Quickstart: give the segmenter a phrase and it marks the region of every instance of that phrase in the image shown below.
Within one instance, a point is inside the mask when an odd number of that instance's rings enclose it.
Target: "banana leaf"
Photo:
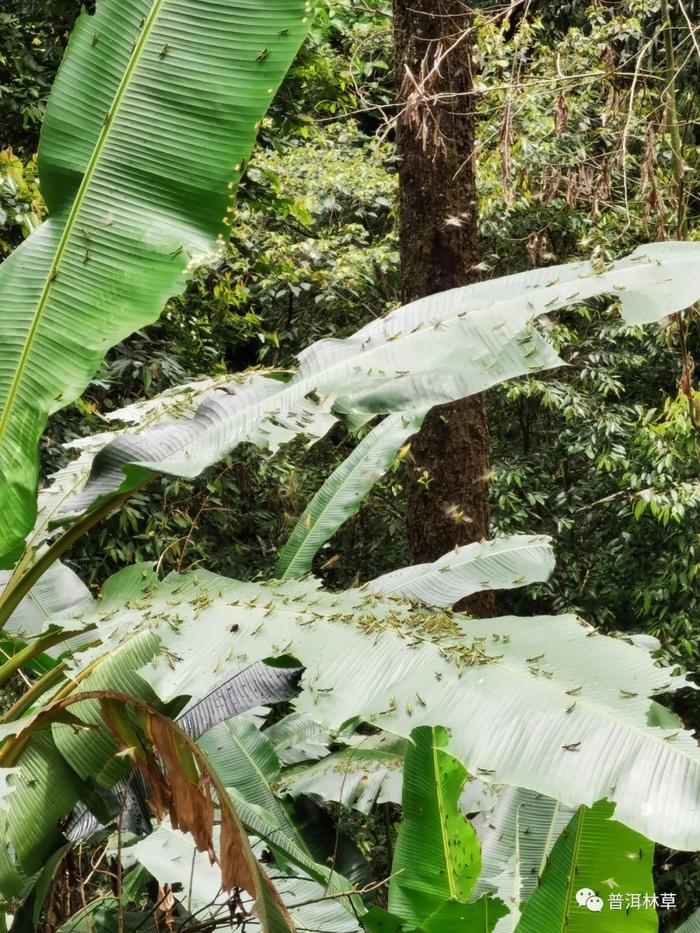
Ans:
[[[230,393],[212,392],[202,403],[194,417],[163,428],[117,438],[95,458],[87,486],[66,505],[66,515],[79,514],[136,487],[157,471],[192,478],[223,457],[243,441],[274,447],[299,434],[323,435],[333,421],[328,410],[355,423],[381,413],[413,416],[435,405],[478,393],[511,378],[560,366],[563,361],[532,325],[538,317],[607,293],[619,300],[624,320],[635,325],[652,322],[689,306],[700,297],[700,243],[665,243],[648,245],[601,271],[586,262],[535,270],[430,296],[398,309],[364,327],[350,338],[320,340],[299,355],[299,369],[286,383],[255,371]]]
[[[230,196],[254,144],[259,123],[300,44],[308,25],[304,0],[99,0],[95,14],[79,16],[47,107],[39,153],[39,173],[50,218],[0,266],[0,566],[9,567],[17,557],[37,515],[38,443],[48,417],[80,396],[110,347],[158,317],[168,297],[181,291],[196,266],[212,254],[225,230]]]

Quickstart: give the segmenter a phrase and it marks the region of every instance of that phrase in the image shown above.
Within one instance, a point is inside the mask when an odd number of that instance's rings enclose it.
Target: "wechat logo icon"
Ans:
[[[604,902],[592,889],[586,888],[581,888],[576,894],[576,900],[579,906],[587,908],[590,912],[599,912],[603,910]]]

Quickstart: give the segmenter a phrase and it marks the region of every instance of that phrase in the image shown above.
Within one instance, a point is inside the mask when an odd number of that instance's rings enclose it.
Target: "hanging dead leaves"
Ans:
[[[200,749],[174,722],[142,703],[121,695],[104,693],[93,695],[99,701],[104,722],[120,744],[122,755],[129,758],[142,773],[149,788],[148,805],[158,821],[168,817],[173,828],[191,835],[198,850],[207,854],[212,864],[218,864],[221,871],[221,888],[224,893],[246,891],[256,902],[256,915],[269,914],[271,909],[284,924],[279,928],[294,932],[294,924],[274,887],[251,850],[248,837],[228,794]],[[217,814],[219,826],[218,847],[214,839]]]

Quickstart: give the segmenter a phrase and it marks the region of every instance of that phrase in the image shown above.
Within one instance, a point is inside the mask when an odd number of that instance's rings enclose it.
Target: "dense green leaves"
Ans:
[[[604,801],[589,808],[583,807],[574,816],[552,851],[539,886],[527,901],[517,929],[518,933],[561,933],[565,931],[617,933],[624,929],[641,933],[650,933],[658,929],[658,919],[653,906],[649,904],[628,910],[627,896],[633,894],[651,897],[654,892],[652,873],[654,847],[648,840],[612,819],[614,806]]]
[[[306,30],[303,0],[276,0],[273,6],[205,0],[182,5],[166,0],[100,1],[95,16],[81,15],[47,109],[39,160],[42,190],[52,217],[1,266],[0,289],[2,304],[0,375],[0,472],[3,509],[0,527],[0,553],[8,565],[34,521],[37,472],[36,449],[48,415],[79,396],[110,346],[158,316],[168,296],[182,289],[193,268],[215,248],[228,205],[227,183],[237,181],[254,142],[258,125]]]
[[[449,736],[443,728],[423,727],[413,731],[406,750],[402,800],[403,816],[395,851],[389,894],[389,910],[410,926],[420,927],[448,901],[455,901],[462,905],[467,904],[481,869],[480,847],[475,832],[459,810],[459,800],[467,774],[461,763],[447,752]]]

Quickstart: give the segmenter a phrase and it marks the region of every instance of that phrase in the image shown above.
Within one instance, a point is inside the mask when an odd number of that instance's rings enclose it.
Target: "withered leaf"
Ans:
[[[197,770],[189,748],[177,746],[178,736],[166,721],[157,715],[149,718],[149,731],[155,748],[162,760],[166,771],[171,794],[170,811],[171,824],[175,828],[191,834],[199,851],[208,852],[213,862],[214,859],[213,839],[214,807],[210,792],[208,780],[197,777]]]

